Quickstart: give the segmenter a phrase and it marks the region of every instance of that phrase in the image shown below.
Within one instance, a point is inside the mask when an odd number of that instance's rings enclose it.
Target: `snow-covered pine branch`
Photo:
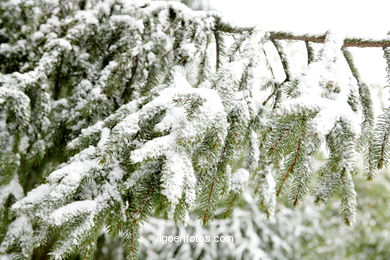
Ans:
[[[369,88],[362,81],[347,46],[388,46],[388,41],[346,40],[327,32],[319,55],[309,53],[310,61],[306,71],[298,76],[291,72],[283,40],[302,40],[309,42],[316,38],[269,33],[258,28],[242,28],[231,25],[217,14],[191,10],[179,3],[116,0],[32,1],[5,1],[0,4],[1,23],[0,38],[0,180],[1,226],[9,230],[0,235],[0,251],[26,258],[34,254],[34,249],[52,241],[50,254],[57,258],[77,254],[92,258],[103,227],[112,235],[123,237],[126,257],[137,258],[141,223],[149,216],[186,220],[190,211],[195,209],[204,225],[214,218],[217,208],[225,207],[225,215],[229,217],[244,189],[251,190],[268,216],[273,214],[277,195],[286,191],[293,207],[301,202],[310,189],[311,175],[318,174],[316,201],[324,201],[338,188],[341,192],[341,212],[347,225],[354,222],[357,195],[352,180],[356,154],[361,151],[367,154],[370,176],[389,161],[389,109],[385,110],[374,125]],[[281,83],[274,75],[266,45],[276,48],[286,76]],[[315,174],[313,168],[314,155],[326,144],[329,154],[326,164]],[[389,62],[387,48],[385,58]]]

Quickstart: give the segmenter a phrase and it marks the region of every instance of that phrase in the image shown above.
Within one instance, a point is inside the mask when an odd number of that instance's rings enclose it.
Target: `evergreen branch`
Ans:
[[[308,191],[308,189],[310,178],[312,171],[311,167],[310,166],[312,162],[310,155],[305,155],[310,157],[304,158],[306,162],[300,164],[293,177],[292,183],[292,187],[289,194],[290,203],[291,203],[293,207],[296,207],[303,199],[306,195]],[[306,139],[304,143],[308,142]]]
[[[225,211],[223,215],[224,215],[224,218],[227,218],[231,216],[233,209],[235,203],[238,197],[238,194],[237,193],[233,193],[228,200],[228,203],[226,207]]]
[[[264,48],[265,47],[261,48],[261,50],[263,54],[265,59],[265,63],[267,67],[267,68],[270,72],[273,80],[275,79],[275,75],[274,71],[272,67],[266,51]]]
[[[307,34],[301,35],[296,35],[292,33],[284,32],[270,32],[270,39],[273,40],[288,40],[305,41],[319,43],[324,43],[325,39],[325,34],[323,35],[311,35]],[[358,38],[346,38],[344,41],[343,47],[358,47],[362,48],[369,47],[390,47],[390,40],[377,40]]]
[[[314,51],[313,47],[312,47],[310,42],[306,40],[305,43],[306,48],[307,52],[307,56],[308,64],[309,64],[314,61],[315,57]]]
[[[390,134],[388,132],[383,135],[383,139],[382,141],[383,145],[381,145],[381,146],[380,154],[378,162],[378,167],[377,165],[378,169],[384,168],[383,167],[383,166],[385,163],[385,155],[387,139],[388,139]]]
[[[221,18],[218,16],[216,16],[215,19],[215,29],[213,30],[214,40],[215,38],[216,54],[216,70],[218,71],[222,64],[222,59],[221,61],[222,55],[225,55],[225,50],[224,39],[222,33],[223,33],[223,29],[227,25],[221,22]]]
[[[387,80],[389,84],[390,82],[390,48],[383,48],[384,53],[384,57],[386,61],[387,67],[386,69],[387,73]]]
[[[347,225],[351,225],[354,224],[356,215],[356,210],[357,204],[356,197],[356,193],[352,179],[351,174],[344,169],[343,169],[341,177],[341,183],[340,190],[342,198],[341,201],[341,208],[343,216],[344,221]]]
[[[314,196],[314,201],[316,205],[320,204],[320,202],[323,202],[332,195],[339,186],[341,181],[341,176],[340,172],[334,172],[333,169],[338,166],[336,166],[332,165],[331,161],[328,161],[319,171],[320,180]]]
[[[121,97],[125,102],[130,100],[131,94],[131,89],[134,82],[136,76],[136,72],[138,67],[138,57],[137,55],[134,59],[134,63],[132,65],[131,70],[130,74],[131,73],[130,79],[128,80],[125,86],[125,88],[123,92]]]
[[[365,166],[366,173],[366,177],[367,181],[371,181],[374,178],[377,167],[377,165],[375,165],[375,158],[373,146],[372,134],[371,132],[368,140],[367,151],[365,151],[364,158],[366,162],[366,168]]]
[[[385,146],[387,146],[390,140],[390,123],[389,125],[390,119],[390,108],[385,114],[383,117],[383,122],[380,122],[383,124],[381,128],[382,129],[377,130],[382,132],[382,136],[379,160],[378,161],[378,169],[380,169],[385,165],[386,157],[386,153],[389,148]],[[387,116],[387,117],[384,116],[388,115]]]
[[[359,89],[359,94],[360,100],[363,108],[363,112],[366,121],[370,127],[373,125],[374,121],[374,116],[372,104],[372,100],[370,90],[366,84],[363,81],[360,75],[355,64],[354,63],[352,55],[350,51],[345,48],[342,48],[342,51],[345,58],[353,76],[354,76],[357,82]]]
[[[298,141],[297,147],[295,152],[294,155],[293,161],[292,163],[287,170],[283,177],[282,181],[277,190],[276,194],[278,197],[281,192],[283,187],[289,176],[291,172],[293,172],[296,165],[298,161],[298,158],[300,154],[301,148],[301,139],[302,141],[301,137]]]
[[[218,71],[222,64],[222,55],[224,55],[224,41],[223,37],[220,32],[216,31],[214,31],[214,35],[216,47],[216,70]]]
[[[140,227],[136,224],[132,224],[130,228],[129,234],[130,238],[128,238],[129,242],[128,249],[129,247],[129,258],[134,260],[137,259],[138,245],[139,241],[138,243],[139,236],[138,238],[139,228]]]
[[[224,33],[237,34],[241,34],[245,32],[249,32],[253,31],[255,27],[241,27],[234,25],[232,25],[224,21],[223,21],[222,17],[219,16],[215,14],[211,14],[214,19],[216,24],[215,29],[216,30],[217,30]]]
[[[359,71],[358,71],[353,59],[353,57],[351,53],[347,48],[343,47],[342,50],[343,54],[352,74],[359,84],[360,81],[362,81]]]
[[[153,194],[157,185],[156,186],[156,182],[154,182],[149,188],[147,192],[144,196],[144,198],[142,202],[141,201],[141,206],[133,212],[133,215],[137,215],[141,216],[144,211],[145,208],[147,204],[151,201],[152,197]],[[138,220],[139,222],[139,218],[135,218],[137,219],[132,220],[132,224],[133,222],[135,224]]]
[[[287,54],[286,54],[282,45],[281,44],[281,43],[274,39],[270,38],[271,40],[271,41],[275,47],[280,58],[284,71],[286,75],[286,79],[283,81],[286,82],[290,81],[293,77],[292,73],[291,72],[290,65],[287,58]],[[282,82],[281,86],[283,84]]]
[[[263,54],[265,59],[265,63],[268,70],[270,71],[272,79],[271,78],[271,82],[274,87],[273,91],[272,92],[266,99],[262,104],[264,106],[266,105],[273,95],[274,96],[279,91],[281,84],[274,84],[275,78],[275,76],[274,71],[268,58],[268,56],[264,48],[261,48],[261,50]]]
[[[215,180],[213,180],[211,184],[207,198],[207,206],[204,212],[203,217],[203,224],[206,225],[209,219],[209,215],[210,207],[209,205],[211,205],[211,199],[213,195],[215,187]]]
[[[278,149],[280,145],[282,145],[286,138],[287,138],[294,133],[290,133],[294,130],[294,125],[291,125],[291,121],[287,121],[288,125],[286,127],[286,122],[283,121],[286,119],[281,119],[274,128],[275,129],[272,129],[270,134],[272,135],[272,131],[276,131],[277,136],[275,142],[273,137],[271,140],[271,146],[267,151],[267,155],[272,155]]]
[[[54,86],[53,89],[53,98],[55,99],[59,99],[61,94],[61,87],[60,82],[62,78],[61,77],[61,71],[63,66],[64,60],[64,53],[61,53],[60,57],[59,58],[59,63],[56,69],[55,76]]]
[[[288,131],[289,133],[292,129],[288,128],[290,129],[287,129],[287,131],[282,133],[279,137],[276,143],[269,149],[267,153],[270,154],[272,154],[279,146],[286,137],[288,137]]]
[[[265,100],[262,104],[264,107],[266,105],[271,98],[275,95],[278,90],[279,89],[275,87],[273,91],[271,93]]]
[[[390,109],[387,109],[378,117],[378,121],[375,128],[373,132],[373,136],[371,141],[373,146],[371,151],[372,153],[371,157],[374,160],[375,168],[380,169],[387,165],[387,163],[390,157],[390,151],[389,153],[390,147]]]
[[[221,156],[217,163],[215,170],[212,173],[211,185],[207,188],[205,209],[203,215],[203,224],[207,225],[211,213],[214,209],[214,207],[218,198],[218,194],[214,194],[220,192],[224,188],[225,182],[225,175],[227,165],[232,159],[235,149],[239,144],[236,139],[239,137],[238,130],[237,128],[243,127],[240,125],[238,125],[237,119],[233,115],[232,117],[234,121],[232,121],[225,140],[225,144],[221,152]]]
[[[210,42],[210,37],[211,36],[207,35],[207,39],[205,45],[205,47],[202,53],[201,52],[202,57],[199,65],[198,80],[197,84],[199,87],[201,83],[205,80],[206,80],[207,66],[207,53]]]

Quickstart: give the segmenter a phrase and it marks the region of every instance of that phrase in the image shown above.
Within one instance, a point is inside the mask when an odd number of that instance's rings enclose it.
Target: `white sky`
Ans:
[[[267,31],[289,31],[299,33],[324,33],[329,29],[347,37],[351,36],[369,38],[377,38],[381,39],[390,38],[388,34],[390,30],[390,0],[274,0],[205,0],[211,9],[216,9],[225,17],[230,21],[244,25],[257,25],[258,27]],[[378,84],[382,86],[386,85],[386,66],[381,48],[351,48],[363,79],[368,83]]]

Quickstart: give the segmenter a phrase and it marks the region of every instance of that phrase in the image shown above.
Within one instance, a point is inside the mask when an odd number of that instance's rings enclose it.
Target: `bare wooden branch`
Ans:
[[[325,34],[323,35],[310,35],[306,34],[302,35],[296,35],[291,33],[281,32],[270,32],[270,39],[273,40],[290,40],[305,41],[319,43],[324,43],[325,38]],[[362,48],[367,47],[390,47],[390,39],[388,40],[378,40],[359,38],[345,38],[343,47],[358,47]]]

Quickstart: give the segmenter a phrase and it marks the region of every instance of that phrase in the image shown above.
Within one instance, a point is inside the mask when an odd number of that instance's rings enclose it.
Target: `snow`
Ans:
[[[123,120],[113,128],[112,132],[115,133],[130,137],[137,133],[139,130],[139,125],[138,127],[139,119],[139,115],[136,113],[128,115],[124,120]]]
[[[349,95],[352,93],[359,97],[358,88],[356,80],[352,78],[350,72],[345,64],[341,50],[341,46],[344,41],[339,37],[334,37],[332,33],[328,33],[326,41],[321,52],[319,60],[312,62],[301,76],[297,88],[298,96],[285,101],[278,112],[282,114],[287,113],[304,113],[307,111],[318,112],[311,124],[319,137],[324,138],[331,130],[336,122],[340,120],[347,122],[350,130],[355,136],[359,136],[361,131],[361,114],[356,114],[348,104]]]
[[[66,175],[75,171],[79,172],[82,171],[87,171],[93,167],[96,166],[93,162],[88,160],[88,158],[94,154],[95,150],[94,146],[90,146],[82,151],[71,159],[70,164],[64,166],[54,171],[48,176],[48,180],[52,183],[58,182],[59,181],[65,177]]]
[[[93,200],[86,200],[82,201],[78,201],[67,204],[67,205],[53,211],[48,218],[49,223],[53,225],[59,226],[72,219],[83,214],[89,214],[93,212],[97,207],[97,202]]]
[[[91,11],[85,11],[81,10],[83,11],[78,11],[75,15],[75,19],[78,20],[83,21],[84,24],[89,25],[97,25],[99,22],[96,16],[95,12]]]
[[[177,204],[182,195],[185,194],[185,201],[191,208],[194,204],[195,200],[195,186],[196,180],[190,157],[184,151],[182,147],[178,144],[178,140],[185,140],[184,144],[190,144],[200,137],[205,135],[208,130],[212,127],[219,127],[226,134],[227,125],[226,116],[222,102],[215,90],[203,88],[192,88],[180,70],[176,70],[172,86],[161,91],[159,96],[143,107],[137,114],[133,114],[133,117],[138,117],[144,120],[151,117],[161,109],[166,111],[165,115],[161,121],[155,127],[156,130],[162,131],[170,129],[170,134],[160,137],[155,138],[145,143],[138,149],[131,152],[131,159],[135,164],[150,159],[156,159],[162,156],[165,158],[164,162],[162,178],[163,184],[163,189],[162,193],[166,196],[173,206]],[[187,111],[185,106],[178,107],[173,100],[180,100],[187,98],[200,98],[202,102],[194,116],[196,119],[187,119]],[[134,129],[134,123],[130,127]]]
[[[153,139],[145,143],[141,148],[131,152],[131,158],[134,163],[138,163],[143,161],[147,159],[155,159],[160,156],[164,155],[169,152],[171,148],[175,146],[175,141],[174,136],[170,135],[166,135],[168,136],[158,137]]]
[[[267,190],[270,197],[275,193],[276,187],[276,183],[271,173],[268,171],[265,176],[266,183],[268,187],[268,190]]]
[[[80,240],[81,240],[85,237],[86,233],[92,229],[95,225],[94,221],[92,217],[88,217],[90,218],[85,219],[82,223],[74,227],[74,228],[67,238],[61,245],[62,246],[58,247],[49,254],[55,258],[53,259],[61,259],[63,255],[64,254],[70,251],[78,245]]]
[[[251,131],[250,139],[251,151],[253,154],[250,155],[253,159],[252,165],[249,166],[249,169],[252,170],[256,169],[258,165],[259,161],[260,155],[259,143],[258,136],[255,131]]]
[[[23,189],[19,183],[18,179],[17,178],[13,178],[8,184],[0,186],[0,206],[3,206],[6,201],[7,198],[12,194],[16,200],[20,200],[23,197],[24,193]]]
[[[60,48],[68,51],[72,49],[70,42],[65,39],[61,38],[56,38],[58,39],[51,39],[47,44],[47,48],[59,47]]]
[[[156,124],[155,129],[156,131],[160,131],[161,132],[166,131],[170,129],[175,129],[179,128],[184,120],[186,120],[186,111],[184,107],[171,107],[173,108],[168,108],[164,117],[161,121],[160,123]]]
[[[52,183],[56,182],[61,181],[62,183],[72,181],[70,180],[75,180],[82,177],[81,173],[87,172],[94,167],[96,167],[96,163],[93,161],[81,161],[77,162],[74,162],[59,169],[54,171],[48,176],[48,180]]]
[[[4,251],[1,249],[6,248],[10,245],[11,245],[17,241],[22,247],[22,253],[24,257],[28,257],[29,252],[25,252],[32,247],[30,247],[33,241],[32,238],[33,234],[33,230],[29,219],[27,216],[18,216],[9,226],[5,238],[6,238],[5,243],[2,243],[0,247],[0,251]]]
[[[218,73],[218,83],[216,87],[219,94],[225,105],[226,105],[230,106],[227,108],[230,112],[232,105],[229,105],[234,98],[235,94],[239,88],[238,84],[241,78],[245,63],[242,61],[237,61],[228,64],[222,68]]]
[[[140,166],[140,168],[134,171],[130,177],[123,183],[124,188],[126,189],[130,189],[132,188],[144,178],[149,175],[154,173],[155,169],[158,167],[159,163],[156,161],[148,161]]]
[[[249,180],[250,175],[248,171],[247,170],[243,168],[239,168],[239,169],[235,171],[232,175],[230,182],[230,188],[229,186],[230,191],[239,193],[240,192],[243,190],[244,190],[245,186]]]
[[[197,51],[197,49],[194,43],[188,42],[186,43],[185,43],[181,46],[181,50],[182,50],[184,56],[192,58],[192,56],[193,58],[195,54]]]
[[[110,129],[108,128],[104,128],[101,130],[101,134],[99,142],[97,146],[97,147],[101,147],[108,141],[110,134]]]
[[[73,149],[77,147],[83,139],[88,138],[95,135],[95,134],[99,134],[102,130],[104,123],[103,121],[98,121],[93,125],[87,128],[83,128],[81,131],[81,133],[78,137],[74,139],[67,145],[68,149]]]
[[[172,205],[176,205],[182,197],[184,190],[185,192],[185,202],[190,206],[188,207],[193,207],[195,202],[195,189],[196,179],[191,160],[188,156],[182,153],[175,153],[171,151],[170,153],[164,153],[167,157],[164,163],[161,180],[163,189],[161,193],[166,196]]]
[[[32,39],[35,41],[42,39],[44,36],[43,32],[39,31],[35,32],[34,33],[32,36]]]
[[[12,207],[13,209],[28,210],[39,204],[45,200],[46,200],[48,195],[50,192],[52,188],[50,184],[41,184],[36,188],[27,193],[26,197],[25,197],[21,200],[17,201]]]
[[[101,167],[95,160],[86,160],[88,161],[78,162],[72,163],[52,173],[53,177],[49,176],[48,178],[52,183],[58,179],[62,178],[59,184],[55,185],[49,194],[49,198],[54,201],[63,199],[65,197],[72,195],[78,188],[82,180],[89,176],[92,170],[97,169]]]

